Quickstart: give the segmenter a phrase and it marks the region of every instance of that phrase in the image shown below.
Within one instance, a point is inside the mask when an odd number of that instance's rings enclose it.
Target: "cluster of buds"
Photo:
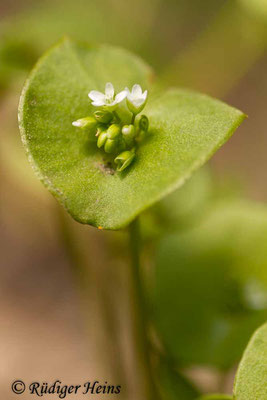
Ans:
[[[96,139],[97,148],[104,150],[104,152],[113,156],[113,160],[117,167],[117,171],[122,171],[130,165],[135,157],[136,151],[136,147],[148,130],[149,126],[149,122],[147,116],[139,114],[145,106],[147,99],[147,91],[142,92],[140,85],[134,85],[131,91],[127,88],[116,95],[112,83],[107,83],[105,89],[105,94],[94,90],[88,95],[92,102],[92,105],[98,108],[93,115],[74,121],[72,125],[79,128],[84,129],[92,136]],[[118,108],[125,99],[128,110],[128,116],[131,112],[131,118],[126,117],[122,119],[118,114]]]

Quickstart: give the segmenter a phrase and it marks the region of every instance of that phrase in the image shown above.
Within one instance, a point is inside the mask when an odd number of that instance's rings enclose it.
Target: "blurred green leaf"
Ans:
[[[137,51],[147,39],[148,32],[151,28],[153,18],[158,6],[159,0],[135,0],[135,5],[131,8],[125,1],[118,1],[102,0],[97,2],[93,0],[78,0],[74,2],[70,0],[42,0],[33,2],[22,10],[1,19],[0,30],[0,85],[7,85],[9,80],[30,69],[39,56],[48,48],[64,36],[69,35],[78,40],[102,43],[115,43]],[[149,53],[149,46],[145,45],[145,52]]]
[[[217,96],[221,96],[230,91],[255,63],[258,60],[263,57],[267,46],[267,28],[266,21],[262,21],[254,16],[246,12],[243,6],[241,7],[239,2],[248,3],[250,9],[257,8],[257,3],[266,3],[266,0],[242,0],[238,1],[228,0],[218,11],[216,18],[209,24],[205,28],[192,44],[185,47],[184,51],[178,51],[176,59],[166,65],[166,70],[162,77],[168,84],[177,85],[181,85],[199,90]]]
[[[240,357],[250,335],[267,317],[267,250],[266,246],[267,234],[267,208],[263,206],[238,200],[234,202],[219,203],[204,214],[202,219],[194,228],[183,233],[172,234],[162,240],[157,254],[156,265],[155,288],[152,296],[155,319],[158,331],[168,354],[175,359],[177,364],[184,366],[195,364],[213,365],[224,369],[232,366]]]
[[[263,400],[267,399],[267,386],[266,382],[267,376],[267,324],[265,324],[254,333],[245,351],[241,361],[236,375],[234,389],[234,399],[239,400]]]
[[[249,12],[255,14],[255,15],[264,18],[266,21],[267,17],[267,0],[252,0],[254,1],[248,0],[239,0],[240,4],[244,6]]]
[[[20,123],[22,138],[30,155],[30,159],[39,176],[51,192],[55,195],[74,218],[81,222],[109,229],[117,229],[126,225],[139,213],[178,187],[215,152],[232,134],[245,117],[241,112],[223,103],[203,95],[182,90],[170,90],[162,95],[152,96],[145,109],[151,124],[148,138],[141,144],[135,161],[128,170],[120,174],[106,169],[102,154],[97,149],[94,143],[88,143],[87,132],[79,133],[73,129],[72,121],[89,114],[92,109],[87,94],[92,89],[102,89],[107,81],[111,81],[118,91],[137,82],[144,88],[148,87],[151,74],[150,68],[139,59],[123,50],[106,46],[90,47],[75,44],[67,40],[54,48],[44,56],[33,71],[24,89],[20,105]]]
[[[199,392],[191,382],[185,378],[177,371],[171,368],[169,364],[163,360],[161,360],[158,367],[157,372],[157,382],[161,400],[195,400],[198,395],[199,397]]]
[[[155,240],[156,238],[169,232],[186,229],[196,223],[202,216],[204,211],[208,206],[214,194],[214,186],[209,168],[203,167],[198,170],[183,186],[164,198],[146,211],[142,213],[140,217],[142,236],[142,241]]]
[[[235,200],[239,198],[243,198],[244,190],[240,181],[229,176],[219,180],[215,179],[211,170],[210,165],[205,165],[196,172],[183,186],[164,198],[146,211],[140,217],[143,241],[155,240],[161,236],[191,228],[200,222],[207,211],[215,202],[220,199]]]
[[[155,205],[155,211],[159,218],[161,227],[176,229],[183,229],[191,224],[195,222],[209,202],[209,201],[213,194],[213,187],[211,175],[207,169],[201,168],[196,174],[179,189],[175,191]]]
[[[20,75],[22,71],[29,70],[33,64],[36,60],[37,56],[32,47],[18,37],[19,38],[14,39],[0,40],[0,89],[5,89],[8,85],[10,80],[15,76]]]
[[[206,395],[202,396],[196,400],[232,400],[233,398],[232,396],[220,394],[212,394],[210,395]]]

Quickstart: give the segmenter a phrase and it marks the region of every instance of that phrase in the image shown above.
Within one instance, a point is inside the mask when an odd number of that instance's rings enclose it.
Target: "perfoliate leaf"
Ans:
[[[138,82],[144,90],[150,87],[151,69],[138,58],[121,49],[106,46],[92,47],[81,45],[65,40],[46,54],[36,66],[26,84],[21,98],[19,115],[22,137],[28,152],[30,160],[44,183],[75,219],[81,222],[108,229],[118,229],[124,227],[142,211],[180,186],[197,169],[227,140],[245,117],[241,112],[221,102],[200,94],[184,90],[173,89],[156,96],[151,95],[145,110],[150,122],[149,135],[139,147],[134,161],[129,168],[121,173],[111,170],[106,164],[100,151],[96,148],[95,143],[89,143],[86,133],[76,132],[71,122],[93,112],[87,95],[90,90],[102,90],[107,82],[112,82],[117,92]]]
[[[266,382],[267,372],[267,324],[265,324],[254,333],[245,351],[239,366],[235,380],[234,391],[234,400],[267,400],[267,386]]]

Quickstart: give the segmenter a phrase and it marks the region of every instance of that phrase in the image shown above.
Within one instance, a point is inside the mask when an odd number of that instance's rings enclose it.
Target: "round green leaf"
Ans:
[[[265,324],[255,332],[248,345],[245,351],[239,366],[235,380],[234,391],[234,399],[239,400],[267,400],[267,324]]]
[[[180,366],[201,365],[215,366],[226,369],[238,362],[249,338],[254,330],[267,319],[267,207],[239,200],[217,204],[203,215],[203,221],[198,221],[192,229],[167,236],[159,243],[156,261],[155,286],[152,295],[152,302],[157,330],[168,353]]]
[[[93,143],[89,143],[86,133],[76,132],[71,122],[91,113],[93,109],[88,100],[88,92],[93,89],[102,90],[106,82],[111,81],[118,91],[126,86],[130,87],[135,83],[139,83],[144,89],[150,86],[151,69],[138,58],[121,49],[106,46],[92,47],[78,44],[65,40],[46,54],[36,66],[26,84],[21,98],[19,116],[22,138],[29,154],[29,158],[42,181],[59,200],[73,217],[80,222],[108,229],[118,229],[124,227],[142,211],[178,187],[199,167],[227,140],[245,117],[241,112],[206,96],[188,91],[174,89],[150,98],[146,107],[145,112],[150,121],[149,137],[138,148],[135,160],[127,170],[121,173],[112,170],[106,166],[101,154]]]

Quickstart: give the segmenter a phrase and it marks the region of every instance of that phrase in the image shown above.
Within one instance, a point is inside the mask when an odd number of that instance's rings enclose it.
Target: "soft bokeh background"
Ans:
[[[255,328],[267,319],[267,184],[266,130],[267,76],[267,0],[136,0],[132,2],[125,0],[23,0],[0,0],[0,127],[1,209],[0,328],[0,395],[7,400],[15,398],[9,387],[13,380],[51,382],[59,378],[63,383],[75,384],[96,380],[123,385],[121,399],[141,399],[142,377],[139,371],[131,329],[131,291],[127,269],[127,236],[125,232],[112,233],[77,224],[66,215],[33,174],[21,144],[17,124],[17,105],[23,83],[30,69],[41,54],[64,35],[93,43],[105,42],[122,46],[134,51],[150,63],[162,84],[183,86],[202,91],[224,100],[245,112],[249,117],[235,135],[213,158],[207,167],[199,172],[180,190],[151,209],[142,216],[144,280],[146,279],[151,318],[151,353],[157,381],[162,399],[194,399],[198,392],[222,391],[231,393],[234,371],[249,337]],[[26,394],[19,397],[23,400],[29,398]],[[85,396],[72,396],[78,400]]]

